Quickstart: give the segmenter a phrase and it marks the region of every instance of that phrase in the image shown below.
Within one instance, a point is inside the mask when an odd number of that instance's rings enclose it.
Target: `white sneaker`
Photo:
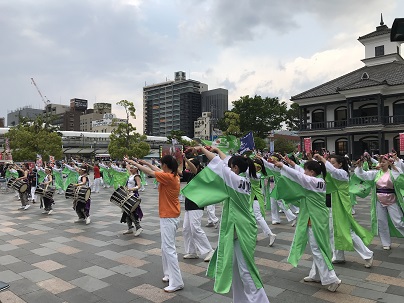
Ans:
[[[373,255],[370,259],[366,259],[365,261],[365,265],[363,265],[367,268],[371,268],[373,264]]]
[[[47,210],[43,210],[42,213],[43,214],[48,214],[48,211]]]
[[[335,292],[340,285],[341,284],[341,280],[337,280],[339,281],[333,283],[329,285],[327,289],[331,292]]]
[[[48,215],[51,215],[53,212],[52,208],[50,211],[49,209]]]
[[[77,219],[73,222],[76,223],[80,223],[85,221],[85,219],[84,218],[81,218]]]
[[[273,246],[274,243],[276,238],[276,234],[273,234],[269,235],[269,245],[270,247]]]
[[[383,249],[385,250],[389,250],[392,248],[389,246],[383,246]]]
[[[297,219],[294,219],[291,224],[292,228],[293,227],[295,226],[297,221],[295,220]]]
[[[214,254],[214,250],[213,250],[209,252],[204,259],[204,262],[209,262]]]
[[[21,210],[25,208],[25,206],[21,206],[17,209]]]
[[[143,231],[143,228],[139,228],[139,230],[138,228],[134,234],[135,237],[139,236]]]
[[[199,256],[196,254],[185,254],[183,257],[183,259],[199,259]]]
[[[210,222],[206,224],[205,227],[213,227],[216,225],[212,222]]]
[[[91,221],[90,217],[87,217],[85,220],[85,224],[87,225],[91,223]]]
[[[164,276],[162,279],[163,282],[169,282],[169,277],[168,276]]]
[[[129,229],[123,232],[124,235],[128,234],[132,234],[133,232],[133,228]]]
[[[168,286],[164,288],[164,291],[168,293],[171,293],[176,291],[181,290],[184,288],[184,285],[181,285],[177,287],[172,287]]]
[[[24,210],[26,210],[30,208],[30,204],[26,205],[25,204]]]
[[[220,220],[219,220],[215,223],[214,224],[214,228],[217,229],[218,229],[218,228],[220,225]]]
[[[275,221],[271,223],[273,224],[271,225],[276,225],[281,224],[281,222]]]
[[[322,281],[314,279],[308,276],[304,278],[303,281],[306,282],[312,282],[319,283]]]

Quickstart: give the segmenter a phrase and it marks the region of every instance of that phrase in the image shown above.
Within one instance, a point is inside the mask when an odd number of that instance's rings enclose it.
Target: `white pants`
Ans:
[[[315,280],[321,280],[322,285],[326,285],[337,282],[339,280],[336,275],[334,270],[330,270],[327,265],[321,252],[319,248],[315,238],[311,227],[309,227],[308,230],[309,244],[312,252],[313,258],[313,262],[312,267],[309,274],[309,277]]]
[[[290,209],[286,209],[283,202],[280,200],[275,200],[274,198],[270,198],[271,202],[271,215],[272,223],[280,223],[281,221],[279,216],[278,207],[284,212],[288,222],[290,222],[296,219],[297,217]]]
[[[294,213],[299,212],[300,211],[299,207],[296,206],[292,204],[289,204],[289,209]]]
[[[186,254],[198,254],[203,255],[208,253],[213,250],[211,245],[205,233],[201,227],[201,221],[203,214],[203,210],[188,210],[190,211],[185,211],[183,224],[183,228],[184,248]]]
[[[169,288],[176,288],[184,285],[181,274],[179,266],[175,243],[176,230],[178,229],[179,219],[177,218],[160,218],[161,242],[162,263],[163,267],[164,276],[167,276],[169,279]]]
[[[31,187],[31,200],[34,201],[36,200],[36,196],[35,193],[36,187]]]
[[[101,182],[101,178],[95,178],[93,184],[93,190],[96,194],[97,193],[100,191]]]
[[[220,220],[216,217],[215,212],[215,205],[209,205],[206,207],[208,218],[208,223],[214,223],[214,224],[218,222]]]
[[[262,215],[259,202],[256,200],[254,200],[253,205],[254,214],[256,219],[257,223],[263,231],[266,236],[272,235],[273,234],[267,223]]]
[[[363,242],[361,238],[352,230],[350,230],[350,233],[355,251],[359,254],[361,258],[365,260],[369,259],[373,256],[373,252],[366,247]],[[330,218],[329,222],[330,226],[330,242],[333,252],[333,260],[342,261],[346,260],[345,259],[344,251],[342,250],[336,250],[335,247],[334,234],[333,221],[332,214],[332,210],[330,207]]]
[[[233,303],[258,303],[256,302],[263,303],[269,302],[268,298],[265,292],[264,288],[257,289],[246,264],[245,260],[240,247],[239,241],[237,238],[234,242],[233,265],[232,289],[233,295]]]
[[[391,246],[391,240],[389,228],[388,223],[388,218],[387,213],[388,213],[392,222],[397,230],[404,236],[404,222],[402,221],[403,213],[401,209],[397,203],[387,206],[383,206],[378,200],[376,203],[376,209],[378,225],[378,230],[381,241],[383,246]]]

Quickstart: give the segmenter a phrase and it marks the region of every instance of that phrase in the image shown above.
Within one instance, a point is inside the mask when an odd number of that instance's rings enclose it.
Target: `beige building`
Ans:
[[[107,114],[102,115],[101,119],[96,120],[92,121],[92,132],[110,133],[115,129],[116,129],[118,124],[121,123],[126,123],[127,121],[126,119],[122,119],[116,118],[116,114],[109,113]]]
[[[202,112],[202,117],[198,117],[196,122],[195,120],[194,123],[194,137],[206,140],[210,140],[212,127],[211,126],[212,120],[212,116],[211,112]]]

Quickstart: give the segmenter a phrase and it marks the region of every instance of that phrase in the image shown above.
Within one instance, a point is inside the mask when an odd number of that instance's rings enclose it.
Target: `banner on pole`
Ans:
[[[400,155],[403,155],[404,153],[404,133],[400,133],[399,136],[399,143]]]
[[[304,151],[306,152],[310,152],[312,149],[311,137],[306,137],[308,138],[304,138]]]

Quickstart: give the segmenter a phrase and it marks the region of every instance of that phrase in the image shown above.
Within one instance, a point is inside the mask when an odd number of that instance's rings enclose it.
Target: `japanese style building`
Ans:
[[[299,105],[300,124],[299,131],[302,146],[303,138],[311,137],[312,149],[319,151],[323,148],[341,155],[347,154],[356,160],[364,151],[376,154],[386,153],[394,149],[399,152],[399,133],[404,131],[404,61],[401,55],[401,42],[390,42],[390,28],[386,26],[381,18],[380,26],[377,26],[375,31],[357,38],[365,47],[365,58],[361,61],[366,65],[361,68],[290,98]]]

